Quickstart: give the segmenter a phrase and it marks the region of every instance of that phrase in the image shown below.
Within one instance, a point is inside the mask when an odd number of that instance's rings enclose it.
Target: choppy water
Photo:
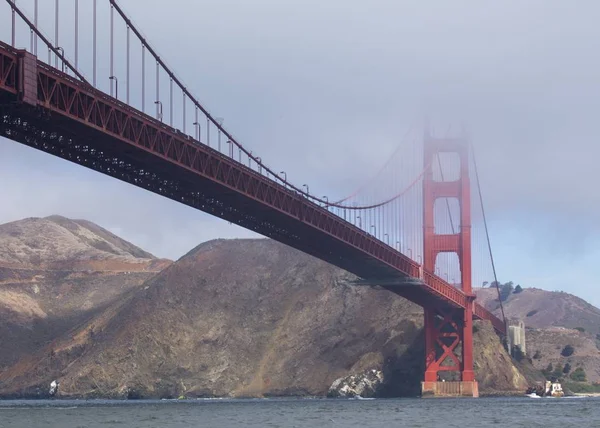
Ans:
[[[262,400],[131,401],[0,401],[0,427],[22,428],[49,427],[73,428],[120,427],[136,428],[199,427],[307,427],[314,428],[337,427],[358,427],[362,428],[379,427],[510,427],[579,428],[600,427],[600,399],[592,398],[537,399],[519,398],[482,398],[478,399],[405,399],[371,400],[282,399]]]

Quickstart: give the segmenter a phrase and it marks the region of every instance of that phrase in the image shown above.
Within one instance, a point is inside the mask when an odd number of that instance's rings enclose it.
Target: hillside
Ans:
[[[519,293],[512,293],[503,304],[507,318],[523,319],[526,327],[527,352],[537,370],[547,369],[550,364],[554,370],[558,366],[563,367],[568,363],[574,371],[577,367],[584,368],[588,382],[600,382],[600,351],[598,347],[598,339],[600,331],[600,310],[582,299],[565,292],[552,292],[534,288],[525,288]],[[478,289],[476,293],[479,301],[484,303],[487,308],[500,315],[496,289]],[[574,354],[566,356],[561,354],[566,345],[573,346]],[[570,373],[563,373],[562,377],[570,381]]]
[[[170,263],[159,259],[90,222],[79,220],[71,220],[57,216],[43,218],[32,218],[0,225],[0,317],[3,321],[0,325],[0,343],[8,344],[0,354],[0,370],[45,346],[53,340],[88,320],[100,311],[109,306]]]
[[[528,327],[537,328],[544,328],[552,326],[575,328],[580,327],[593,334],[600,333],[600,310],[579,297],[563,292],[554,292],[533,288],[524,288],[522,292],[510,294],[508,298],[503,304],[507,318],[518,318],[523,319]],[[499,316],[500,311],[495,288],[476,289],[477,300]]]
[[[84,220],[72,220],[57,215],[44,218],[30,218],[0,225],[0,267],[15,269],[74,270],[87,270],[128,271],[159,270],[152,267],[156,264],[156,257],[125,241],[99,226]]]
[[[271,240],[255,240],[221,240],[204,243],[121,300],[76,329],[0,375],[0,392],[5,395],[34,395],[53,379],[59,378],[63,396],[159,397],[198,396],[324,395],[332,382],[337,378],[369,368],[382,368],[386,379],[385,395],[415,395],[419,392],[423,368],[422,309],[384,290],[349,285],[352,276],[332,266]],[[526,382],[514,367],[490,326],[480,323],[475,339],[477,344],[476,365],[481,392],[524,390]]]

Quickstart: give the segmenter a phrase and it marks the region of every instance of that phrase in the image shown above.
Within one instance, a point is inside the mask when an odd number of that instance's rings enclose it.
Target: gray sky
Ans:
[[[595,291],[600,244],[600,192],[596,189],[599,133],[595,119],[600,109],[600,26],[600,1],[457,1],[253,0],[188,1],[122,0],[123,6],[160,54],[204,104],[247,146],[298,184],[308,181],[316,193],[343,196],[380,168],[410,125],[428,115],[439,129],[466,122],[476,146],[500,279],[537,287],[570,291],[600,306],[600,293]],[[249,232],[163,198],[6,140],[0,139],[0,179],[3,189],[0,223],[30,216],[55,214],[90,219],[161,257],[177,258],[202,241],[219,237],[252,236]],[[0,39],[8,41],[8,8],[1,4]],[[30,11],[32,0],[21,0]]]

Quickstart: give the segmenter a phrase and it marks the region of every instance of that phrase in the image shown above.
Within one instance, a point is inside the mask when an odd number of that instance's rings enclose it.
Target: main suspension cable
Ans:
[[[501,295],[499,287],[499,283],[497,279],[497,275],[495,266],[489,234],[485,212],[481,188],[479,179],[478,170],[473,146],[471,143],[471,151],[473,154],[473,160],[479,199],[481,206],[483,219],[487,242],[488,249],[491,261],[495,285],[497,290],[498,298],[503,319],[506,327],[506,318],[501,298]]]

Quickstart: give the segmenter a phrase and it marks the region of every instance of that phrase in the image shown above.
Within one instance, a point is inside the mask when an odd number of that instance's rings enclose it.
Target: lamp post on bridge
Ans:
[[[285,171],[281,171],[280,174],[283,175],[284,179],[284,184],[287,188],[287,173]]]
[[[384,236],[386,238],[386,242],[389,247],[389,234],[387,233],[385,233]]]
[[[61,54],[64,59],[64,49],[62,47],[58,46],[56,46],[56,50],[61,51]],[[61,61],[62,71],[65,72],[65,65],[63,60],[61,58]]]
[[[304,187],[306,188],[306,192],[307,196],[310,196],[309,191],[309,186],[307,184],[303,184],[303,188]]]
[[[361,217],[359,214],[358,216],[356,216],[357,221],[358,219],[358,225],[359,229],[362,229]]]
[[[414,258],[412,256],[412,250],[413,249],[409,248],[408,247],[407,251],[410,259]]]
[[[161,121],[162,123],[163,115],[163,105],[161,101],[158,100],[153,103],[157,105],[157,119]]]
[[[257,157],[254,159],[256,159],[258,167],[258,171],[262,176],[262,167],[261,163],[262,161],[261,157]]]
[[[199,122],[197,121],[196,120],[193,124],[196,128],[196,137],[197,141],[200,141],[201,130],[201,126]]]
[[[374,231],[374,232],[373,236],[376,237],[377,230],[375,225],[371,225],[371,227]]]
[[[401,251],[400,246],[400,241],[396,241],[397,250],[400,251]]]
[[[328,196],[324,195],[322,198],[326,200],[326,204],[325,207],[329,212],[329,201]]]
[[[109,78],[110,81],[114,80],[115,82],[115,99],[119,100],[118,99],[118,80],[116,76],[112,75]]]
[[[217,125],[218,131],[218,151],[221,152],[221,129],[220,129],[224,121],[224,118],[218,117],[214,119],[217,122],[218,126]]]

